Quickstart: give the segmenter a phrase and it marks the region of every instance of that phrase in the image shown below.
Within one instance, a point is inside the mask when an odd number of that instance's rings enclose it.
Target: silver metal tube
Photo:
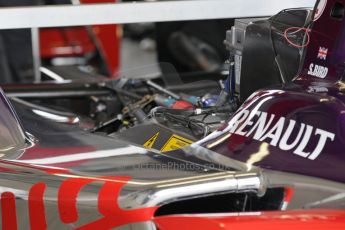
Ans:
[[[37,83],[41,82],[41,74],[40,70],[41,64],[40,47],[39,28],[35,27],[33,28],[31,28],[32,49],[33,61],[34,79],[35,82]]]
[[[180,180],[172,181],[166,181],[165,183],[153,184],[148,185],[148,189],[143,189],[143,185],[129,184],[125,186],[125,190],[128,189],[136,192],[132,193],[124,199],[119,201],[122,208],[132,208],[145,207],[159,205],[179,200],[208,196],[219,194],[244,192],[251,191],[256,192],[258,196],[265,194],[267,184],[261,172],[224,172],[222,173],[216,173],[199,177],[185,178],[181,178]]]
[[[174,93],[169,90],[166,89],[155,83],[150,80],[147,80],[146,83],[150,86],[154,88],[162,93],[164,93],[172,97],[177,100],[180,100],[181,98],[180,96]]]

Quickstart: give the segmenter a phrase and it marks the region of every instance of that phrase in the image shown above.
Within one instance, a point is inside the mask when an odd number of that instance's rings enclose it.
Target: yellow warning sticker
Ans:
[[[165,152],[174,150],[179,149],[192,144],[194,142],[192,141],[187,139],[180,136],[173,134],[170,138],[165,144],[161,150],[161,152]]]
[[[157,139],[159,135],[159,132],[158,132],[153,136],[149,139],[149,140],[144,143],[144,147],[148,148],[152,148]]]

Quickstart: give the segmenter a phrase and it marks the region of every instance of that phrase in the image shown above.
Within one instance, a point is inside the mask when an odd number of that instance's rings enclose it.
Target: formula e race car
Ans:
[[[344,12],[345,0],[318,0],[314,9],[289,9],[267,19],[252,19],[237,21],[229,33],[234,38],[243,37],[227,42],[231,53],[229,76],[216,100],[211,96],[220,91],[216,83],[207,83],[170,85],[169,79],[105,81],[101,79],[59,84],[48,83],[18,86],[4,86],[0,96],[0,122],[1,126],[0,153],[0,205],[2,229],[243,229],[345,229],[344,129],[344,51],[345,37]],[[254,65],[257,76],[249,74],[249,65],[255,57],[266,65]],[[261,85],[250,85],[251,79],[262,80]],[[261,47],[253,46],[256,38]],[[205,96],[205,91],[212,91],[211,95]],[[134,72],[128,72],[123,76],[129,76]],[[144,75],[143,69],[137,69],[140,73]],[[265,36],[271,39],[264,43]],[[168,88],[162,87],[164,80]]]

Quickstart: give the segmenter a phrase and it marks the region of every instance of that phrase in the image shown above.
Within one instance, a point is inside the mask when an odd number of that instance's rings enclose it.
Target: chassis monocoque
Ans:
[[[306,30],[310,39],[301,69],[292,82],[276,87],[261,89],[250,96],[222,127],[187,147],[167,152],[163,152],[102,134],[88,131],[86,121],[81,128],[79,118],[68,113],[49,109],[17,97],[28,95],[33,91],[16,95],[8,86],[9,100],[2,91],[0,97],[1,147],[0,151],[1,229],[179,229],[183,228],[220,229],[249,228],[266,229],[281,228],[344,229],[345,218],[344,205],[345,179],[343,175],[344,161],[344,106],[342,73],[343,49],[343,23],[340,16],[344,16],[344,1],[318,1],[316,9],[323,8],[320,17],[315,17]],[[96,89],[97,94],[105,92]]]

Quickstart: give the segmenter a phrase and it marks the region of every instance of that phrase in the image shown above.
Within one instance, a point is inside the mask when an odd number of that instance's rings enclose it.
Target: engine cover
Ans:
[[[290,85],[282,89],[270,89],[258,91],[252,95],[222,129],[212,134],[201,142],[202,145],[226,156],[246,163],[249,168],[256,165],[269,169],[325,178],[338,181],[345,182],[342,172],[345,159],[344,137],[345,123],[343,97],[331,88],[323,88],[329,92],[334,91],[334,96],[323,95],[304,91],[300,86]],[[311,86],[306,89],[311,91]]]

